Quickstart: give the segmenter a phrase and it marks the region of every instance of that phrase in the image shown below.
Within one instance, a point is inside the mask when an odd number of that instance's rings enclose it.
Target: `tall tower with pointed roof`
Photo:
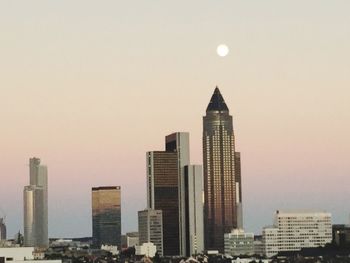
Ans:
[[[230,233],[233,228],[242,228],[241,184],[240,153],[235,151],[235,141],[232,118],[229,114],[229,110],[217,86],[216,87],[206,110],[206,116],[203,117],[203,150],[204,184],[205,200],[204,209],[205,243],[206,250],[218,250],[223,253],[224,251],[224,233]]]

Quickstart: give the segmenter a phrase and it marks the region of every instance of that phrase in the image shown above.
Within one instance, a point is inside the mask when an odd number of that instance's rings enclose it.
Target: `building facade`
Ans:
[[[265,254],[268,257],[275,255],[279,252],[292,251],[297,251],[303,248],[310,248],[324,246],[328,243],[332,243],[332,233],[331,214],[326,212],[300,211],[289,212],[285,211],[276,211],[274,226],[264,228],[263,233],[263,243]]]
[[[92,222],[93,242],[93,246],[99,248],[103,245],[108,245],[117,246],[119,250],[121,246],[121,186],[104,186],[100,187],[92,187]]]
[[[3,218],[0,218],[0,241],[6,240],[7,236],[6,231],[6,226]]]
[[[179,173],[177,153],[173,152],[158,151],[156,152],[147,152],[148,176],[148,208],[156,210],[161,210],[163,214],[163,254],[169,256],[180,255],[180,244],[179,239],[180,235],[179,216],[180,218],[179,209]]]
[[[185,198],[185,237],[186,251],[185,255],[189,256],[193,255],[204,252],[204,221],[203,214],[204,204],[203,199],[204,187],[202,171],[202,165],[186,165],[185,168],[184,178]]]
[[[225,249],[225,253],[226,255],[235,256],[249,256],[254,254],[254,234],[252,233],[245,233],[243,229],[234,229],[229,233],[225,233],[224,238]]]
[[[135,246],[135,255],[142,256],[144,256],[152,258],[156,255],[157,251],[157,248],[153,243],[149,242],[150,243],[144,243],[141,245]]]
[[[167,256],[183,256],[190,255],[192,251],[201,249],[203,236],[202,232],[203,224],[201,220],[203,201],[198,195],[202,195],[202,175],[200,166],[188,168],[190,163],[189,152],[189,133],[183,132],[176,132],[165,137],[165,151],[158,151],[148,152],[146,156],[147,170],[147,196],[148,208],[158,210],[162,210],[163,216],[163,254]],[[187,191],[196,190],[195,196]],[[184,173],[187,168],[187,174]]]
[[[242,205],[241,176],[240,153],[235,151],[235,140],[233,128],[232,117],[229,113],[229,110],[218,88],[216,87],[206,110],[206,116],[203,117],[203,155],[204,177],[204,194],[205,242],[205,246],[207,250],[218,250],[224,253],[224,233],[230,233],[233,228],[243,228],[242,211]]]
[[[3,263],[9,262],[10,263],[15,263],[13,262],[20,263],[62,263],[62,260],[44,260],[43,257],[43,253],[38,251],[36,251],[34,247],[9,247],[7,248],[0,248],[0,262]]]
[[[29,160],[30,174],[30,185],[24,187],[23,197],[24,209],[24,246],[31,247],[48,247],[49,243],[48,234],[48,186],[47,167],[40,164],[40,159],[34,157]]]
[[[166,152],[173,152],[177,154],[178,176],[178,185],[179,223],[179,255],[183,255],[183,256],[187,254],[186,247],[187,249],[186,238],[186,219],[185,188],[185,166],[190,164],[189,133],[185,132],[175,132],[165,137],[165,142]]]
[[[139,241],[139,245],[146,243],[152,243],[156,246],[158,254],[163,257],[163,226],[162,211],[160,210],[147,209],[138,212],[138,221]]]

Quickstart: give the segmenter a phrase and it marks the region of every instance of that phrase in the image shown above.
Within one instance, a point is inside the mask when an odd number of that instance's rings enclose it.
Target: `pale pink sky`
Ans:
[[[0,2],[0,193],[0,207],[7,213],[7,222],[10,238],[22,227],[22,189],[28,182],[28,159],[33,156],[40,157],[49,170],[49,236],[91,236],[91,186],[109,185],[122,185],[122,220],[123,232],[137,229],[137,211],[145,208],[145,151],[163,149],[164,136],[174,131],[189,131],[191,136],[191,158],[193,163],[202,163],[201,148],[202,117],[215,86],[219,86],[233,116],[237,148],[242,154],[243,204],[246,230],[259,233],[262,226],[272,223],[272,215],[275,209],[309,208],[327,210],[333,213],[334,222],[347,224],[349,215],[350,181],[350,21],[348,0],[305,0],[282,1],[277,0],[223,1],[114,1],[22,1],[13,0]],[[216,46],[225,42],[230,48],[230,54],[223,59],[215,54]]]

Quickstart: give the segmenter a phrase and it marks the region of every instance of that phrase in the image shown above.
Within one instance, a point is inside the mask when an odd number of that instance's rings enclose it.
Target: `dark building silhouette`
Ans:
[[[232,117],[229,113],[229,110],[218,88],[216,87],[206,110],[206,116],[203,117],[203,156],[205,201],[204,208],[205,248],[209,250],[218,250],[223,253],[224,251],[224,233],[230,233],[233,228],[242,228],[241,181],[241,176],[240,153],[235,151],[235,140],[233,128]]]
[[[346,247],[350,248],[350,225],[338,224],[332,226],[333,243],[338,246],[342,247]]]
[[[92,187],[92,221],[93,243],[94,247],[101,247],[101,245],[109,245],[118,246],[119,250],[121,247],[121,190],[120,186],[106,186],[102,187]]]
[[[0,241],[2,240],[6,240],[7,236],[6,231],[6,226],[3,218],[0,218]]]

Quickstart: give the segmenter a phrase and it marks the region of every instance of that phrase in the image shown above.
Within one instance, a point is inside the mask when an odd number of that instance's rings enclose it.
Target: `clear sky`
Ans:
[[[259,233],[264,225],[271,224],[273,212],[277,209],[322,209],[333,213],[333,223],[347,223],[350,211],[349,199],[350,171],[350,0],[244,0],[210,1],[206,0],[150,1],[139,0],[115,1],[62,0],[58,1],[28,1],[6,0],[0,2],[0,206],[6,212],[9,237],[22,228],[22,190],[29,181],[28,159],[33,156],[40,157],[49,170],[49,232],[51,237],[91,236],[91,186],[120,185],[122,189],[122,232],[137,230],[137,211],[146,207],[145,152],[151,150],[163,150],[165,135],[177,131],[190,131],[192,163],[202,164],[201,146],[202,118],[214,88],[218,85],[233,116],[237,149],[242,154],[242,167],[244,223],[247,230]],[[216,56],[215,48],[223,42],[230,47],[230,54],[224,58]]]

